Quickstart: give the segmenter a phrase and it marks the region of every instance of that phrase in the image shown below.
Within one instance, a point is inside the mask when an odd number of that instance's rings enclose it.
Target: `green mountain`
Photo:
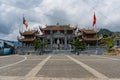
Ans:
[[[106,35],[111,35],[115,33],[107,29],[100,29],[99,34]]]
[[[111,36],[120,35],[120,32],[114,32],[104,28],[105,29],[100,29],[99,34],[99,35],[103,35],[101,36],[105,37]]]

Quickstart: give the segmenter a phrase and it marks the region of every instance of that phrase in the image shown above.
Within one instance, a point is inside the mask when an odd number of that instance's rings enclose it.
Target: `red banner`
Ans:
[[[94,12],[93,21],[93,28],[95,26],[96,22],[96,16]]]
[[[23,23],[25,26],[27,30],[28,24],[24,16],[23,19]]]

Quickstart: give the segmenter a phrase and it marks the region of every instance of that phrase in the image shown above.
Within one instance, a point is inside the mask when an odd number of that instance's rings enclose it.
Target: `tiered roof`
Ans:
[[[37,36],[34,34],[39,34],[38,30],[30,30],[32,31],[28,31],[20,32],[21,35],[25,37],[23,38],[19,38],[17,39],[21,42],[33,42],[35,40],[34,37],[34,36]],[[30,36],[30,37],[26,37],[26,36]],[[32,35],[33,37],[31,37]]]
[[[97,38],[83,38],[84,41],[99,41],[101,39]]]
[[[98,32],[94,30],[89,29],[85,30],[87,29],[79,29],[80,35],[79,33],[78,37],[81,37],[83,41],[97,41],[102,40],[100,38],[94,37],[94,35],[96,35]],[[87,37],[87,35],[83,37],[81,36],[84,35],[84,34],[93,35],[93,36],[93,37]]]
[[[69,26],[71,25],[49,25],[51,26],[47,26],[44,28],[41,29],[45,31],[46,30],[52,30],[50,29],[55,30],[64,30],[64,29],[68,30],[72,30],[77,29]]]
[[[32,30],[30,31],[20,32],[20,34],[24,36],[27,35],[32,35],[36,33],[39,33],[38,30]]]
[[[97,34],[98,32],[97,31],[88,29],[89,30],[81,29],[79,31],[84,33],[87,34]]]
[[[17,39],[21,42],[32,42],[36,39],[30,39],[25,38],[21,39]]]

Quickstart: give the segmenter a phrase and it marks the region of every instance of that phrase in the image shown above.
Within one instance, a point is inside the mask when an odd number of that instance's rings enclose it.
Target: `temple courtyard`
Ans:
[[[96,55],[90,55],[84,54],[76,55],[70,54],[72,55],[61,54],[63,55],[57,54],[58,55],[52,54],[54,55],[48,54],[50,55],[44,54],[46,55],[14,55],[4,56],[0,56],[0,80],[120,80],[120,56],[114,56]]]

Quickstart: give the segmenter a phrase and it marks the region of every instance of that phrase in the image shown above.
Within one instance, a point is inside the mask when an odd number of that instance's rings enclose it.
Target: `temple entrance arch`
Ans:
[[[65,48],[64,43],[65,45],[65,36],[62,32],[58,31],[57,32],[53,34],[53,48],[56,49],[60,49],[58,50],[63,49]]]
[[[65,41],[64,43],[64,38],[54,38],[53,41],[53,48],[56,49],[64,49],[64,45]]]

